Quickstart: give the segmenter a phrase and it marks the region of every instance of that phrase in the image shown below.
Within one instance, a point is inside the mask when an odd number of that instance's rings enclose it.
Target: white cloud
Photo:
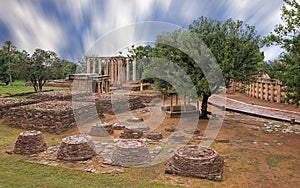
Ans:
[[[60,27],[59,23],[55,20],[45,16],[39,8],[39,4],[34,4],[30,1],[26,1],[26,3],[23,1],[5,1],[5,3],[2,2],[2,5],[0,9],[0,18],[2,22],[6,24],[10,31],[13,37],[12,41],[13,40],[20,49],[26,49],[30,54],[37,48],[41,48],[58,52],[65,44],[63,41],[64,38],[62,30]]]

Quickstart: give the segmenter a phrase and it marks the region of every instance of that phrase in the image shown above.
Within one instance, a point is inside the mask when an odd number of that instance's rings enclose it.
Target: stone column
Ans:
[[[126,81],[129,81],[130,76],[129,78],[130,73],[130,69],[129,65],[130,67],[129,60],[130,59],[126,58]]]
[[[112,59],[110,59],[111,67],[110,73],[111,81],[112,85],[114,82],[114,60]]]
[[[132,77],[133,81],[136,81],[136,59],[134,58],[132,62],[133,64],[133,68]]]
[[[93,72],[91,73],[95,74],[96,72],[96,58],[94,56],[93,61]]]
[[[115,81],[118,85],[119,80],[118,79],[118,59],[114,59],[115,72],[114,73]]]
[[[105,75],[109,75],[109,62],[106,58],[104,61],[105,61],[105,68],[104,73]]]
[[[121,84],[121,77],[122,79],[121,74],[121,60],[119,57],[117,63],[118,61],[118,84]]]
[[[86,71],[87,69],[86,73],[89,74],[90,74],[90,61],[89,57],[86,57]]]
[[[102,59],[100,58],[98,58],[98,74],[101,75],[102,75]]]
[[[125,60],[123,57],[122,61],[121,66],[122,64],[121,70],[122,68],[122,85],[125,81]]]

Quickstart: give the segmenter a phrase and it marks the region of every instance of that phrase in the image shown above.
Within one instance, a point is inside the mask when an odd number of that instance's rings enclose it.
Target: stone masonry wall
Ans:
[[[93,106],[88,103],[77,102],[75,108],[71,101],[49,101],[35,104],[11,108],[6,114],[4,119],[9,126],[17,128],[21,128],[29,130],[37,130],[44,131],[52,133],[60,133],[66,131],[67,129],[76,125],[73,108],[77,115],[76,120],[79,119],[83,122],[80,123],[92,121],[95,116],[89,112],[93,110]],[[103,117],[102,113],[98,112],[99,117]],[[81,115],[83,117],[77,117]]]

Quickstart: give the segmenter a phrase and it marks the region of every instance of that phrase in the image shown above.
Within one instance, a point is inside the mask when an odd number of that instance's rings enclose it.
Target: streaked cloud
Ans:
[[[11,0],[0,0],[0,31],[8,31],[13,40],[20,49],[25,49],[31,53],[36,48],[42,48],[56,51],[61,57],[73,60],[81,56],[102,36],[118,28],[138,22],[147,21],[162,21],[186,27],[194,20],[201,16],[211,17],[216,19],[223,20],[230,18],[242,20],[251,25],[255,25],[259,34],[265,35],[272,31],[275,25],[280,22],[280,8],[282,4],[282,0],[249,0],[166,0],[162,1],[158,0],[133,0],[129,1],[119,0],[59,0],[45,1],[29,0],[25,1]],[[267,60],[277,58],[278,49],[273,50],[264,48]],[[134,40],[135,40],[135,34],[132,32],[122,36]],[[1,38],[2,42],[10,38]]]

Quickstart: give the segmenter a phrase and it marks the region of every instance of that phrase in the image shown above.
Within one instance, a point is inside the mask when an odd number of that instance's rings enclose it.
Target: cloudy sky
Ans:
[[[61,58],[74,61],[78,58],[82,57],[91,46],[96,41],[104,35],[112,31],[137,22],[152,21],[158,21],[177,25],[184,28],[188,28],[188,25],[194,20],[201,16],[223,20],[230,18],[237,20],[242,20],[251,25],[255,25],[259,34],[263,36],[271,32],[276,24],[280,23],[280,9],[282,5],[282,0],[0,0],[0,40],[2,44],[6,40],[12,40],[15,45],[20,49],[24,49],[31,53],[37,48],[56,51]],[[271,60],[276,59],[281,50],[277,48],[263,48],[267,60]],[[124,38],[128,37],[124,33]]]

